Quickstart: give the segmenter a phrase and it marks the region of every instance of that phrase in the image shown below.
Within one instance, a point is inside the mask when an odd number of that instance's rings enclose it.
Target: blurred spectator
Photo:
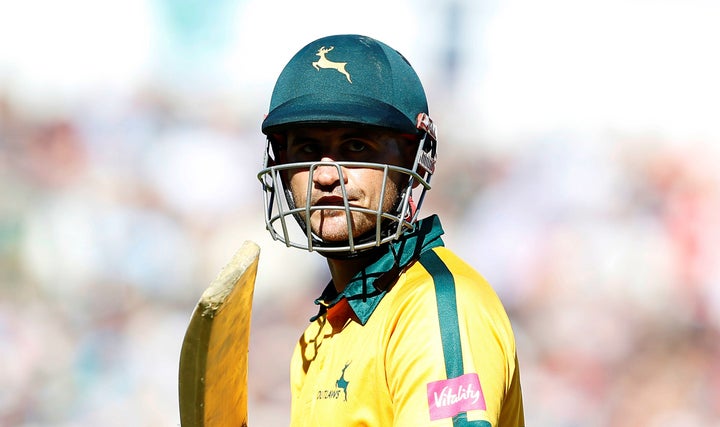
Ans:
[[[199,295],[245,238],[267,245],[257,174],[264,144],[258,128],[265,107],[250,95],[205,90],[233,84],[144,80],[127,90],[94,90],[69,100],[41,85],[31,88],[6,84],[16,81],[15,67],[0,57],[0,382],[0,425],[9,427],[54,426],[178,426],[177,364],[185,327]],[[439,120],[441,144],[437,173],[424,209],[447,218],[448,242],[491,281],[508,308],[517,334],[528,424],[535,426],[720,426],[720,171],[720,150],[714,137],[639,127],[602,132],[520,130],[511,138],[475,135],[462,126],[451,129]],[[289,419],[288,366],[292,344],[313,312],[305,311],[327,281],[315,257],[270,245],[261,255],[253,314],[250,363],[250,424],[264,426],[286,425]],[[453,63],[459,91],[434,104],[449,123],[477,124],[471,98],[495,99],[462,88],[478,89],[476,68],[465,62],[468,46],[454,46]],[[537,106],[504,92],[498,114],[514,127],[520,111],[533,112],[526,124],[544,120]],[[544,106],[569,74],[584,76],[573,87],[589,88],[584,72],[561,73],[557,85],[542,85],[541,73],[517,84],[518,92],[537,85],[545,95],[532,101]],[[699,121],[718,135],[712,86],[704,94],[713,101],[681,115]],[[694,76],[646,88],[650,94],[678,91],[685,95]],[[443,50],[432,33],[418,43],[429,65]],[[606,119],[631,112],[646,95],[639,92],[625,108],[615,98]],[[562,97],[554,109],[571,108],[577,120],[587,113],[571,102],[587,94]],[[506,11],[522,10],[522,25],[549,25],[513,2]],[[169,16],[188,25],[213,24],[212,14],[185,22],[184,8]],[[712,2],[691,2],[708,22],[715,27]],[[715,40],[708,26],[688,22],[698,40]],[[477,14],[502,2],[457,2]],[[221,41],[232,44],[232,15],[224,15]],[[716,81],[717,63],[692,70]],[[533,35],[516,35],[504,16],[517,50]],[[205,65],[197,63],[183,77],[201,78]],[[606,17],[619,15],[604,3],[592,10]],[[506,51],[501,60],[521,65],[519,54]],[[234,11],[237,4],[229,0],[214,12]],[[181,52],[172,52],[173,65],[187,63]],[[224,52],[214,51],[211,58],[222,69]],[[248,44],[264,50],[264,33]],[[557,29],[549,40],[567,40],[569,35]],[[540,71],[555,77],[555,69],[549,61]],[[47,34],[31,42],[31,46],[47,45]],[[585,72],[599,63],[587,65],[565,62]],[[447,88],[430,86],[430,98]],[[676,105],[677,112],[693,105],[689,102]],[[653,11],[668,13],[669,2]],[[665,62],[665,46],[655,46]],[[202,57],[203,40],[193,52]],[[0,25],[12,24],[2,12]],[[209,76],[228,76],[215,68]],[[641,124],[653,114],[643,110]],[[500,24],[485,16],[489,27]]]

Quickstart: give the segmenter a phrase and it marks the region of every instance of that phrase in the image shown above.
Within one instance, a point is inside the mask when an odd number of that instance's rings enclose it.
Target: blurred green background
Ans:
[[[499,292],[512,319],[518,342],[528,426],[720,426],[720,186],[720,26],[720,3],[712,0],[455,0],[341,1],[215,0],[0,1],[0,426],[178,426],[177,365],[184,329],[199,295],[244,239],[256,240],[262,247],[251,336],[250,425],[286,426],[290,417],[287,367],[293,344],[316,307],[311,302],[328,280],[322,258],[272,243],[263,228],[260,185],[255,176],[261,165],[265,139],[259,131],[275,78],[291,55],[313,39],[335,33],[360,33],[380,39],[404,53],[423,80],[440,137],[439,164],[423,212],[440,214],[447,229],[446,243],[480,270]]]

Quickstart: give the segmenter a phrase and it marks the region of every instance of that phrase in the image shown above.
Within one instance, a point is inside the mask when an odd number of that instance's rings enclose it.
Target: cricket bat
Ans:
[[[194,310],[185,334],[180,354],[179,371],[179,403],[181,427],[247,427],[247,383],[250,325],[252,301],[260,250],[257,244],[251,241],[246,241],[204,292]]]

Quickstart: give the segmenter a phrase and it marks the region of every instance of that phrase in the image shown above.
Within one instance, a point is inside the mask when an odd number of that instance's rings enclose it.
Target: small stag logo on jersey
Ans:
[[[344,377],[346,369],[347,369],[350,363],[348,362],[342,370],[341,376],[340,377],[336,382],[336,386],[338,389],[342,389],[344,393],[344,400],[347,401],[347,388],[349,384],[349,383]]]
[[[340,377],[335,381],[334,388],[325,389],[321,389],[317,391],[317,400],[338,400],[342,397],[344,401],[347,401],[348,396],[347,394],[349,382],[345,377],[345,373],[351,362],[347,362],[342,370]]]
[[[347,62],[337,62],[331,61],[326,58],[326,54],[334,49],[334,45],[327,48],[323,46],[317,51],[316,56],[320,57],[319,61],[312,62],[313,67],[317,70],[324,69],[334,69],[345,76],[347,78],[348,82],[352,83],[351,76],[345,69]]]

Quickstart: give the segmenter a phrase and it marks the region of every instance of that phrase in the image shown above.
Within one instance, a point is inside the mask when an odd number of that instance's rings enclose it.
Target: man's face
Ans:
[[[358,128],[328,127],[307,127],[292,130],[287,133],[287,148],[281,157],[281,163],[309,162],[366,162],[408,167],[414,158],[416,145],[392,132]],[[367,167],[341,167],[342,177],[350,207],[356,207],[387,212],[394,207],[401,187],[407,180],[408,176],[395,172],[389,172],[383,197],[384,170]],[[312,178],[308,169],[289,169],[286,179],[297,207],[305,207],[308,200],[308,185],[311,185],[309,206],[344,206],[341,184],[341,175],[335,166],[324,165],[315,168]],[[309,225],[314,233],[326,241],[347,241],[350,234],[344,209],[322,209],[311,213]],[[376,228],[375,214],[352,211],[351,224],[354,238]]]

